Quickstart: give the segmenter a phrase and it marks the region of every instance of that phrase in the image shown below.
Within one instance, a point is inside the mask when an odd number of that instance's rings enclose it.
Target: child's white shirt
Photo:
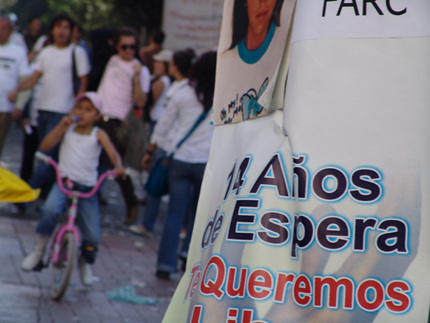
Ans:
[[[93,186],[97,183],[98,175],[97,168],[99,164],[99,159],[102,147],[98,140],[97,135],[98,127],[93,127],[93,128],[90,134],[84,135],[75,132],[75,125],[72,125],[65,134],[60,147],[59,158],[59,167],[61,176],[66,177],[73,181],[86,186]]]

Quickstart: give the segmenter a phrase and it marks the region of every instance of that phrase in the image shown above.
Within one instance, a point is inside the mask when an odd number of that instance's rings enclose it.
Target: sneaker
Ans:
[[[87,286],[91,286],[93,282],[93,276],[91,266],[81,257],[79,257],[79,261],[78,262],[79,266],[80,278],[83,285]]]
[[[25,257],[21,264],[21,267],[23,270],[28,272],[39,268],[43,268],[43,263],[42,261],[42,266],[40,266],[40,261],[41,263],[49,238],[49,236],[37,234],[36,239],[35,247],[34,251]]]
[[[136,223],[138,216],[138,209],[137,205],[135,206],[127,206],[127,212],[126,217],[124,221],[124,225],[131,225],[135,223]]]
[[[127,229],[132,232],[139,235],[150,238],[151,236],[152,238],[152,233],[146,229],[143,225],[132,225]]]
[[[29,203],[14,203],[14,205],[15,205],[19,212],[19,213],[23,213],[22,214],[26,212],[29,206]]]
[[[170,280],[170,272],[165,271],[161,270],[157,270],[156,273],[156,277],[164,280]]]

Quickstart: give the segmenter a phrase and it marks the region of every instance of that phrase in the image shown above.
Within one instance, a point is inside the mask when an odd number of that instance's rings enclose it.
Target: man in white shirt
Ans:
[[[0,17],[0,156],[8,133],[13,120],[17,120],[21,116],[22,110],[28,98],[28,93],[24,93],[15,104],[8,101],[8,92],[16,87],[20,79],[26,77],[29,73],[27,58],[24,50],[10,41],[10,37],[13,31],[12,23],[8,17]]]
[[[147,100],[147,95],[150,90],[150,74],[148,68],[144,66],[135,58],[137,49],[137,36],[133,29],[126,28],[122,28],[117,30],[114,36],[114,45],[118,54],[111,57],[106,67],[97,92],[103,100],[104,104],[103,116],[97,126],[106,131],[115,147],[123,158],[127,150],[119,141],[117,137],[117,130],[127,116],[134,105],[139,109],[143,108]],[[138,203],[131,180],[128,176],[124,179],[117,179],[127,205],[127,214],[124,224],[133,224],[137,219]]]
[[[73,20],[69,17],[65,15],[59,15],[52,20],[49,30],[49,36],[51,45],[47,46],[41,50],[37,58],[35,70],[33,74],[18,85],[15,90],[9,92],[9,99],[14,102],[17,92],[31,88],[36,84],[39,79],[43,76],[43,84],[38,109],[38,136],[40,141],[59,123],[63,116],[67,115],[72,109],[74,105],[75,96],[85,92],[87,85],[87,76],[90,70],[90,65],[84,49],[79,46],[75,46],[70,43],[71,35],[74,24]],[[54,179],[54,174],[48,166],[43,163],[38,163],[34,173],[28,184],[34,188],[40,188],[47,180]],[[46,153],[56,159],[58,158],[58,145]],[[75,94],[74,78],[75,73],[79,81],[80,85]]]

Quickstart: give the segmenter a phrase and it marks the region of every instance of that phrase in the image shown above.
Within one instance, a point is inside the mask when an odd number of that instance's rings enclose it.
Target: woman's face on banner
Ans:
[[[251,30],[251,32],[256,35],[266,34],[270,26],[273,11],[275,7],[277,0],[245,0],[246,5],[247,9],[249,23],[248,30],[248,34]]]

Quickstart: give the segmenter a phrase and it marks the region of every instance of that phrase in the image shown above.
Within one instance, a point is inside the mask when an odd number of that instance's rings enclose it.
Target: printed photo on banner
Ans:
[[[295,0],[226,0],[224,10],[220,41],[218,53],[217,78],[215,90],[213,122],[217,125],[244,121],[267,114],[270,106],[270,100],[276,80],[279,66],[283,53],[290,25],[291,14]]]

